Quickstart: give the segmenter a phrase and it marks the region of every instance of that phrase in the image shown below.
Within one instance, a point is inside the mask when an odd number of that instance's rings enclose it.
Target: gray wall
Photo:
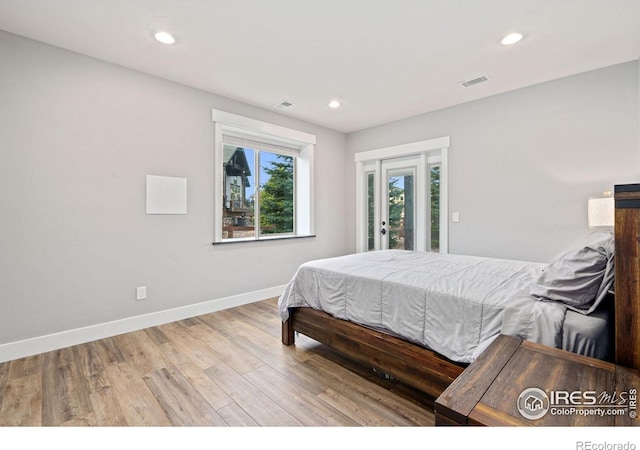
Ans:
[[[345,253],[348,249],[345,220],[346,138],[343,134],[40,43],[0,31],[0,279],[0,344],[235,295],[285,284],[302,261]],[[316,134],[316,238],[283,241],[211,246],[213,234],[213,108]],[[188,214],[179,216],[145,215],[145,174],[187,177],[188,181]],[[135,286],[147,286],[148,301],[135,302]]]
[[[589,196],[597,196],[617,183],[640,182],[638,61],[627,63],[556,80],[350,134],[348,138],[349,161],[353,169],[353,155],[357,152],[444,136],[451,136],[449,197],[450,211],[460,212],[460,223],[450,223],[450,252],[455,253],[546,262],[555,255],[579,243],[590,231],[587,225],[586,204]],[[354,208],[354,169],[348,172],[348,211]],[[349,226],[349,242],[355,243],[354,228]]]
[[[347,135],[23,38],[0,31],[0,309],[0,344],[254,291],[285,284],[302,261],[347,253],[355,250],[353,153],[442,136],[451,136],[450,165],[450,209],[461,213],[461,222],[450,226],[450,252],[540,261],[576,244],[587,234],[586,199],[617,183],[640,181],[639,123],[640,85],[637,61],[565,78]],[[212,108],[244,115],[317,135],[315,205],[317,238],[285,241],[213,246],[213,141]],[[145,174],[187,177],[189,214],[182,216],[149,216],[145,214]],[[135,302],[135,286],[147,285],[149,301]]]

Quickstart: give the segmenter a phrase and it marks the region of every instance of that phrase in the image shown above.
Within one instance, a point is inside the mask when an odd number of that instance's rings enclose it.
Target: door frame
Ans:
[[[367,193],[367,173],[375,173],[373,181],[379,185],[382,174],[382,161],[412,156],[419,156],[417,177],[427,181],[429,166],[437,161],[440,165],[440,253],[448,253],[448,152],[450,145],[450,136],[377,149],[354,154],[356,178],[356,252],[368,251]],[[425,192],[426,186],[419,190],[417,182],[416,200],[425,203],[423,208],[416,208],[416,220],[424,223],[428,220],[427,211],[427,202],[422,200],[429,195]],[[427,236],[423,233],[416,233],[416,250],[427,251]],[[374,202],[380,206],[381,201],[379,189],[374,189]],[[375,208],[375,224],[380,225],[379,208]],[[379,234],[375,232],[374,236],[376,248],[380,248],[380,239]]]

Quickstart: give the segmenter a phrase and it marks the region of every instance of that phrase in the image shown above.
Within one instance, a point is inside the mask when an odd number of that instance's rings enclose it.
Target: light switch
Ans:
[[[454,223],[458,223],[460,221],[460,217],[459,212],[452,212],[452,222]]]
[[[146,298],[146,286],[136,287],[136,300],[145,300]]]

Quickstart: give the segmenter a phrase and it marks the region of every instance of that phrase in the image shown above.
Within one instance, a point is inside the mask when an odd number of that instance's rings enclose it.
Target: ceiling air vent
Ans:
[[[475,85],[483,82],[488,81],[488,77],[485,76],[481,76],[476,78],[465,81],[458,83],[465,87],[467,87]]]
[[[279,109],[285,109],[290,107],[294,104],[288,101],[282,101],[273,105],[272,104],[272,108]]]

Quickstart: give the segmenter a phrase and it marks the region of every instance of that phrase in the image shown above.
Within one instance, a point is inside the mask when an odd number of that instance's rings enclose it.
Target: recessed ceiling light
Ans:
[[[511,33],[507,35],[501,40],[501,44],[506,45],[512,45],[518,42],[523,39],[523,35],[519,33]]]
[[[170,45],[175,43],[176,39],[172,35],[167,32],[163,31],[159,31],[161,32],[157,32],[154,36],[156,40],[164,44],[166,44]]]
[[[340,107],[341,105],[341,103],[337,100],[333,100],[327,105],[331,108],[336,109]]]

